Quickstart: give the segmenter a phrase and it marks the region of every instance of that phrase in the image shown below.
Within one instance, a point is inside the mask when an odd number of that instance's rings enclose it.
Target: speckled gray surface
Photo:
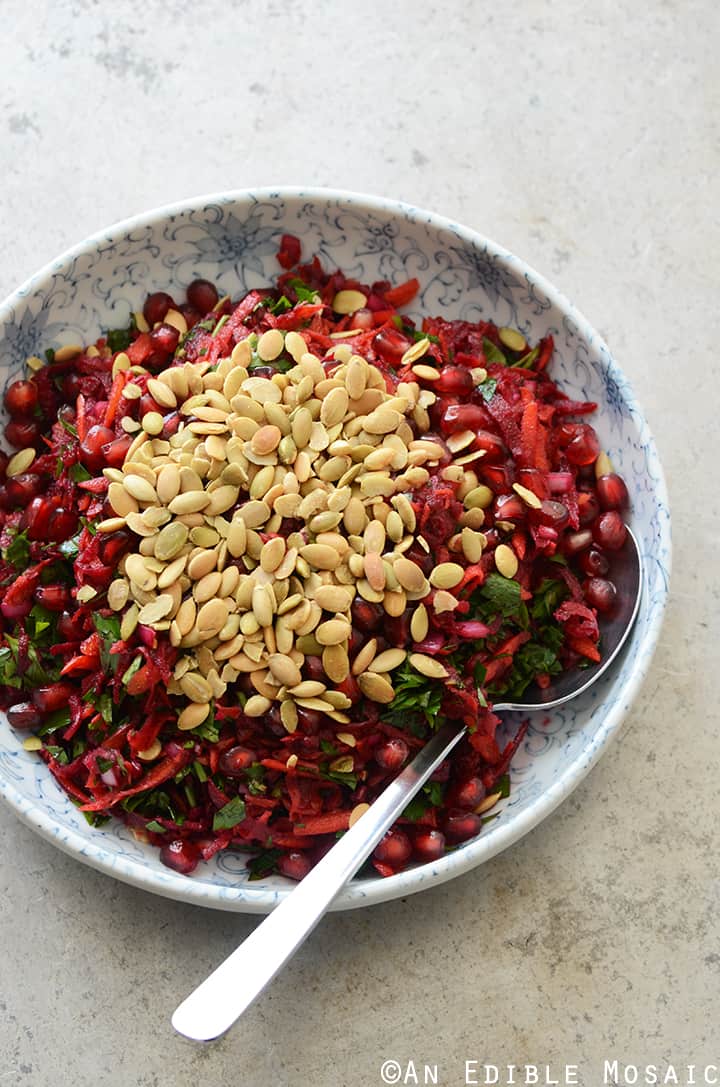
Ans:
[[[5,0],[1,132],[0,293],[4,294],[56,253],[104,223],[189,194],[250,185],[304,182],[386,194],[433,208],[477,228],[520,254],[572,297],[606,337],[646,409],[665,463],[674,513],[675,570],[669,615],[649,679],[615,746],[560,811],[513,849],[458,881],[403,901],[326,919],[297,960],[231,1034],[208,1048],[195,1047],[172,1034],[168,1016],[178,1000],[257,922],[153,898],[77,865],[1,810],[0,1084],[157,1087],[226,1083],[364,1087],[381,1083],[381,1062],[395,1057],[412,1083],[408,1061],[437,1063],[439,1084],[462,1085],[465,1060],[550,1064],[557,1077],[571,1063],[584,1087],[603,1082],[603,1059],[676,1068],[720,1062],[716,1025],[720,980],[720,880],[718,876],[717,501],[708,454],[718,445],[718,196],[720,90],[714,53],[720,21],[711,1],[588,4],[573,0],[495,5],[366,4],[236,3],[209,0],[194,11],[173,0],[102,5],[85,0],[27,3]]]

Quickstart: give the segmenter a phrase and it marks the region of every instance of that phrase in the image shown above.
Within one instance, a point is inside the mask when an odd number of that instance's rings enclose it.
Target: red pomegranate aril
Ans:
[[[78,641],[84,636],[76,625],[75,616],[69,612],[63,612],[59,618],[57,628],[60,641],[68,641],[66,642]]]
[[[163,440],[169,440],[178,431],[181,420],[181,415],[177,412],[171,412],[163,417],[163,428],[161,436]]]
[[[409,837],[405,832],[397,828],[392,828],[385,835],[374,850],[373,857],[378,861],[391,867],[396,870],[405,865],[412,855],[412,845]]]
[[[507,450],[501,438],[489,431],[481,429],[477,431],[474,448],[482,449],[486,451],[486,457],[492,460],[505,460],[507,456]]]
[[[511,488],[513,480],[507,467],[503,465],[491,465],[481,461],[479,464],[479,475],[484,483],[497,493],[508,492]]]
[[[570,556],[578,554],[587,549],[592,545],[593,539],[593,533],[589,528],[564,535],[562,542],[562,549],[563,553]]]
[[[403,739],[393,737],[387,740],[376,749],[374,753],[375,760],[380,767],[388,771],[397,771],[403,766],[409,755],[409,748]]]
[[[219,770],[229,776],[243,776],[245,771],[254,763],[258,760],[256,752],[241,745],[237,745],[227,750],[220,756],[219,763]]]
[[[555,494],[562,494],[567,493],[572,489],[574,481],[572,473],[564,471],[547,472],[547,482],[550,493]]]
[[[151,327],[157,323],[163,321],[169,309],[174,308],[175,304],[171,296],[167,292],[158,291],[149,295],[144,304],[143,309],[143,314],[146,320]]]
[[[195,845],[187,840],[177,839],[162,847],[160,851],[160,859],[164,865],[181,874],[188,875],[194,871],[199,862],[199,853]]]
[[[325,725],[325,719],[323,714],[318,711],[299,706],[298,711],[298,727],[300,731],[309,734],[314,735]]]
[[[27,528],[28,536],[31,540],[38,540],[47,538],[50,519],[57,507],[56,499],[37,497],[32,499],[26,509],[23,517],[23,521]]]
[[[443,404],[439,419],[441,433],[447,437],[455,433],[466,430],[478,430],[487,426],[489,417],[485,407],[471,403],[460,404],[452,403]]]
[[[121,529],[113,533],[104,534],[99,546],[99,553],[101,562],[106,566],[111,567],[116,566],[119,561],[131,548],[132,538],[129,532]]]
[[[351,329],[357,329],[368,330],[372,328],[374,324],[373,313],[369,308],[362,308],[353,314],[350,325]]]
[[[457,844],[465,841],[477,835],[480,831],[482,824],[481,817],[471,812],[461,811],[449,813],[445,820],[443,828],[447,839],[451,844]]]
[[[321,657],[314,655],[307,655],[305,659],[303,667],[304,673],[304,678],[319,682],[326,682],[327,678],[323,667]]]
[[[62,380],[62,393],[65,399],[75,403],[79,394],[82,392],[82,380],[79,374],[71,372],[65,375]],[[66,421],[74,422],[74,419]]]
[[[599,612],[604,613],[611,611],[615,604],[617,597],[617,591],[613,582],[600,577],[592,577],[583,582],[583,591],[587,602]]]
[[[361,596],[356,596],[352,605],[351,612],[353,624],[362,632],[375,632],[385,623],[386,614],[382,606],[365,600]]]
[[[31,702],[22,702],[14,705],[6,710],[6,714],[10,725],[15,729],[20,730],[31,730],[41,725],[43,720],[42,715],[36,706]]]
[[[50,540],[54,542],[62,542],[70,538],[77,532],[79,524],[79,519],[77,513],[72,510],[66,510],[61,507],[55,510],[49,520],[47,532]]]
[[[542,501],[538,515],[543,522],[547,525],[561,528],[568,522],[569,516],[569,512],[564,503],[549,499],[546,499]]]
[[[476,777],[473,777],[452,789],[450,798],[453,805],[459,808],[473,810],[480,804],[486,795],[486,791],[480,779]]]
[[[139,399],[139,417],[141,418],[146,414],[151,412],[155,413],[162,414],[163,410],[162,408],[149,393],[144,393]]]
[[[359,702],[362,696],[359,686],[354,676],[350,674],[342,682],[335,684],[335,689],[346,696],[350,700],[353,705]]]
[[[115,440],[115,433],[108,427],[96,424],[90,427],[80,444],[80,449],[82,461],[89,470],[98,470],[105,466],[105,455],[102,448]]]
[[[150,336],[155,350],[163,352],[167,354],[172,354],[176,349],[178,345],[180,336],[179,330],[173,326],[168,324],[161,324],[150,333]]]
[[[550,492],[545,473],[535,468],[521,467],[517,473],[517,481],[522,485],[535,494],[540,500],[549,499]]]
[[[188,286],[186,294],[188,303],[204,314],[209,313],[215,306],[219,299],[219,294],[215,286],[209,281],[205,279],[196,279]]]
[[[592,523],[598,515],[600,511],[600,506],[597,497],[593,491],[580,491],[577,496],[579,521],[581,526],[586,526]]]
[[[128,436],[115,439],[115,440],[102,447],[106,464],[110,467],[120,468],[122,465],[132,442],[132,438]]]
[[[576,432],[565,448],[565,455],[571,464],[581,466],[593,464],[600,453],[600,444],[593,427],[587,424],[574,424]]]
[[[433,390],[439,393],[457,396],[468,396],[474,388],[474,381],[471,373],[467,368],[449,365],[443,367],[440,371],[440,376],[433,383]],[[423,361],[432,365],[434,361],[431,357]]]
[[[627,529],[619,513],[613,509],[600,515],[596,520],[593,526],[593,536],[595,541],[602,549],[611,551],[620,550],[623,546],[627,537]]]
[[[499,521],[514,521],[523,520],[526,516],[528,508],[517,495],[501,495],[497,497],[494,512],[495,519]]]
[[[9,385],[5,393],[4,402],[6,409],[13,418],[21,418],[32,415],[38,403],[38,387],[34,381],[18,380]]]
[[[32,693],[33,702],[40,712],[44,714],[53,712],[68,704],[69,697],[76,692],[76,688],[68,683],[58,682],[51,685],[35,688]]]
[[[308,874],[312,867],[312,861],[307,854],[297,850],[293,850],[288,853],[281,856],[278,861],[278,869],[279,873],[287,878],[297,881],[301,880]]]
[[[193,306],[187,303],[183,303],[179,308],[179,312],[184,316],[188,329],[188,330],[192,328],[202,320],[203,314]]]
[[[386,617],[385,630],[385,636],[389,646],[402,648],[410,644],[412,640],[410,632],[410,624],[412,616],[412,611],[407,609],[399,616]]]
[[[597,479],[596,486],[600,507],[604,510],[620,510],[626,508],[629,503],[629,494],[624,480],[617,473],[609,473]]]
[[[445,853],[445,835],[437,829],[422,829],[416,832],[413,839],[413,852],[416,859],[425,863],[437,860]]]
[[[382,327],[373,338],[373,345],[385,363],[394,366],[399,362],[405,352],[412,345],[407,337],[395,329]]]
[[[604,577],[608,572],[610,568],[610,563],[604,554],[596,548],[590,548],[589,550],[582,553],[579,560],[579,564],[583,572],[592,577]]]
[[[69,605],[71,598],[69,588],[62,584],[58,583],[56,584],[42,585],[37,587],[34,595],[37,602],[49,611],[58,612],[63,612],[65,608]]]
[[[40,428],[36,422],[28,420],[20,420],[12,419],[5,427],[5,436],[10,444],[20,449],[32,447],[37,447],[40,437]]]
[[[43,488],[43,482],[39,474],[27,472],[10,478],[6,485],[7,492],[10,499],[15,506],[25,508],[35,498],[40,495]]]

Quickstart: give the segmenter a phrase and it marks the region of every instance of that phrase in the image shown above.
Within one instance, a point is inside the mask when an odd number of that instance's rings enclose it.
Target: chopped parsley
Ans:
[[[240,797],[235,797],[216,812],[213,818],[213,830],[231,829],[244,820],[246,812],[245,803]]]
[[[30,544],[26,531],[16,531],[7,547],[2,549],[2,558],[17,569],[24,570],[28,568],[30,557]]]
[[[133,322],[129,327],[122,329],[115,329],[107,332],[106,337],[108,346],[113,353],[121,351],[125,351],[132,341],[136,329]]]
[[[508,365],[506,357],[499,347],[486,337],[483,337],[483,351],[487,362],[500,364],[504,366]]]
[[[406,661],[393,675],[392,681],[396,696],[382,715],[384,720],[399,727],[408,729],[416,735],[423,735],[428,727],[433,728],[437,727],[443,695],[443,686],[436,681],[419,673]]]

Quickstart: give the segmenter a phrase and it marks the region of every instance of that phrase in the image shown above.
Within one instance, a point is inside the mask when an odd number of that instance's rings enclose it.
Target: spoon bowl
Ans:
[[[351,879],[408,803],[468,731],[464,723],[447,721],[360,818],[283,901],[209,977],[182,1002],[171,1019],[175,1030],[194,1041],[210,1041],[225,1032],[265,989],[311,933],[347,881]],[[590,669],[576,669],[561,676],[559,681],[544,690],[536,687],[537,697],[524,702],[493,705],[496,711],[537,711],[556,707],[585,692],[613,663],[630,633],[639,610],[643,580],[642,558],[635,538],[630,530],[614,572],[618,596],[613,614],[601,625],[603,659]]]

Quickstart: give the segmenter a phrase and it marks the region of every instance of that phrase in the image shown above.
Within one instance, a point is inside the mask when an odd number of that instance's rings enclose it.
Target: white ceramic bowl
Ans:
[[[512,792],[500,815],[479,834],[437,862],[409,869],[393,877],[355,879],[336,900],[334,909],[357,907],[403,896],[457,876],[511,845],[553,811],[583,779],[607,746],[639,690],[655,647],[667,594],[670,559],[670,520],[665,484],[653,439],[626,379],[599,335],[559,292],[523,262],[473,230],[426,211],[389,200],[333,191],[291,188],[231,193],[194,199],[127,220],[84,241],[34,275],[0,307],[0,364],[3,384],[22,376],[26,357],[63,343],[91,341],[106,328],[123,326],[151,290],[178,291],[200,275],[234,297],[271,282],[280,270],[275,257],[283,231],[301,237],[304,257],[317,253],[327,267],[336,266],[365,282],[383,278],[397,283],[416,275],[423,286],[410,313],[492,321],[520,328],[531,341],[551,331],[557,344],[551,372],[569,394],[599,402],[599,410],[592,420],[607,451],[627,482],[632,498],[632,524],[645,560],[646,581],[640,615],[624,658],[587,695],[551,715],[538,714],[512,766]],[[85,863],[140,888],[202,906],[257,913],[268,912],[294,885],[280,876],[249,883],[242,854],[225,852],[187,878],[164,868],[155,849],[138,843],[119,820],[92,830],[37,757],[22,750],[20,737],[0,717],[0,792],[23,821],[61,849]]]

